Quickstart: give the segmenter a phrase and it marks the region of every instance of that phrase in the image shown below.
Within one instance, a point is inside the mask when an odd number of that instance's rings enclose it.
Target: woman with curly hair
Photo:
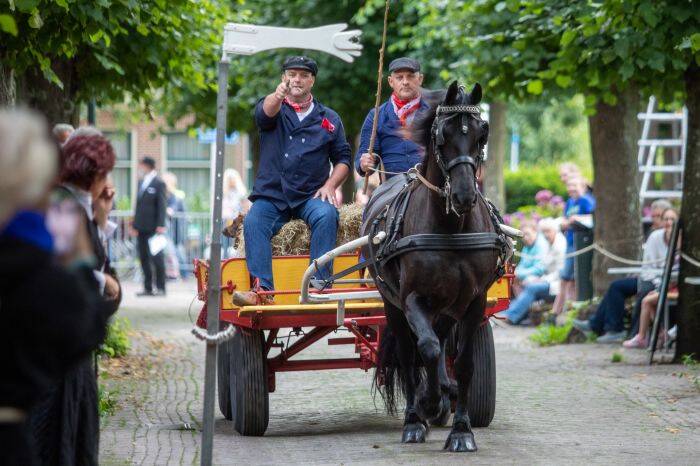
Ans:
[[[58,194],[75,201],[81,208],[82,221],[86,227],[95,260],[93,270],[95,285],[104,302],[104,312],[108,316],[116,312],[120,301],[121,289],[115,274],[109,263],[103,244],[104,235],[101,231],[105,226],[108,212],[111,208],[114,191],[108,185],[108,176],[115,164],[115,153],[109,141],[99,133],[81,134],[77,131],[65,144],[61,151]],[[58,465],[98,465],[99,422],[96,365],[93,357],[87,357],[73,367],[48,395],[34,412],[31,419],[37,452],[43,464]]]

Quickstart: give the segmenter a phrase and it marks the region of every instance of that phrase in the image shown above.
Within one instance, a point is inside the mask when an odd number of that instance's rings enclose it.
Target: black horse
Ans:
[[[413,139],[426,148],[425,162],[410,176],[396,176],[380,187],[373,196],[366,210],[362,230],[371,237],[381,230],[388,234],[381,244],[371,244],[363,249],[363,257],[373,259],[375,266],[369,268],[383,297],[388,325],[382,337],[375,381],[389,412],[396,412],[395,385],[400,385],[406,404],[402,443],[425,442],[428,422],[445,425],[450,413],[450,395],[456,395],[456,410],[452,427],[444,448],[453,451],[476,451],[476,446],[467,409],[468,394],[474,368],[472,339],[476,329],[483,323],[487,290],[498,276],[507,243],[499,230],[496,210],[480,195],[476,183],[476,173],[483,159],[483,149],[488,136],[488,124],[480,118],[478,106],[483,92],[478,83],[468,94],[455,80],[447,90],[435,91],[425,94],[431,108],[415,120],[411,130]],[[457,322],[458,350],[454,366],[457,383],[456,390],[447,372],[445,359],[446,339]]]

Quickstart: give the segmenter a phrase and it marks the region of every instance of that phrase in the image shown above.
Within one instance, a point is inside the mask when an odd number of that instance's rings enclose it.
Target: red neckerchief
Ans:
[[[313,101],[313,96],[309,93],[308,99],[301,103],[297,103],[290,100],[289,96],[285,97],[284,103],[288,104],[290,106],[298,113],[302,113],[307,111]]]
[[[401,126],[406,126],[407,119],[420,108],[420,101],[421,97],[420,95],[414,99],[410,100],[402,100],[394,93],[392,93],[391,97],[395,112],[399,118]]]

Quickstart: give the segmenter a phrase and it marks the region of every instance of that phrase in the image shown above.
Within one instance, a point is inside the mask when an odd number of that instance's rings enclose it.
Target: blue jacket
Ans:
[[[378,108],[379,118],[377,129],[377,135],[374,146],[374,152],[381,157],[386,171],[393,172],[404,172],[423,160],[425,150],[420,146],[402,136],[399,131],[401,127],[399,119],[394,110],[391,101],[387,101]],[[368,114],[364,122],[361,132],[361,140],[355,160],[355,168],[359,175],[364,176],[364,172],[360,169],[360,159],[362,154],[368,152],[374,117],[374,108]],[[429,106],[421,99],[421,106],[418,112],[426,110]],[[387,175],[388,179],[392,175]]]
[[[522,251],[523,256],[519,262],[515,270],[515,276],[522,281],[531,276],[539,277],[545,274],[544,256],[548,253],[548,244],[542,234],[538,234],[534,243],[530,246],[524,245]]]
[[[596,203],[595,198],[590,194],[587,193],[576,199],[570,198],[566,201],[564,209],[564,216],[568,218],[574,215],[580,215],[591,214],[595,211]],[[572,248],[574,244],[574,230],[570,227],[566,232],[567,245]]]
[[[259,129],[260,141],[260,163],[250,199],[266,198],[281,210],[297,207],[313,196],[329,178],[331,167],[341,163],[351,166],[351,149],[346,139],[342,122],[337,113],[314,99],[314,109],[300,122],[296,113],[290,106],[283,104],[279,113],[270,119],[263,111],[263,98],[258,101],[255,110],[255,121]],[[333,132],[321,127],[324,118],[329,120],[335,128]]]

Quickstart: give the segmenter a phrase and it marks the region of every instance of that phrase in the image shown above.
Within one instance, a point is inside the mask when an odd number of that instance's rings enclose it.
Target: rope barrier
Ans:
[[[699,261],[693,257],[685,253],[681,253],[681,257],[686,261],[692,265],[698,268],[700,268],[700,261]]]
[[[664,262],[665,258],[649,261],[643,261],[628,259],[615,254],[597,243],[592,244],[574,252],[565,254],[563,258],[572,258],[589,252],[595,250],[614,261],[633,266],[642,266],[660,264]],[[516,250],[514,254],[518,257],[535,260],[544,260],[548,255],[529,255]],[[700,261],[682,252],[681,256],[684,260],[696,267],[700,268]]]

